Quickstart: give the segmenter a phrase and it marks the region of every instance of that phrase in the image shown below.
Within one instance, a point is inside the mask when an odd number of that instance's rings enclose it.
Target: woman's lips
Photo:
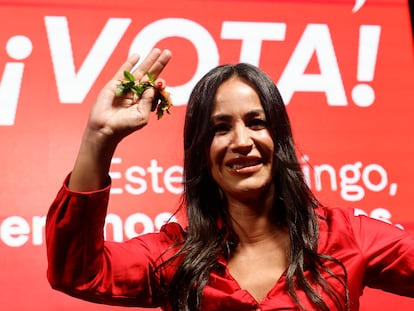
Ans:
[[[249,168],[255,167],[258,165],[262,164],[262,162],[260,158],[254,157],[246,157],[242,158],[237,158],[227,161],[225,165],[229,168],[233,170],[238,171]]]

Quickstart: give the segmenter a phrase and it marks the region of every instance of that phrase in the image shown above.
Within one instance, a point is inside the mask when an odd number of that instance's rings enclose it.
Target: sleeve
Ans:
[[[110,185],[103,189],[94,192],[82,193],[71,192],[64,184],[58,193],[47,214],[46,227],[46,242],[48,262],[48,268],[47,275],[49,282],[53,288],[75,297],[94,302],[115,305],[130,306],[155,307],[162,304],[159,297],[159,281],[161,276],[155,274],[155,268],[161,255],[177,240],[182,231],[178,224],[165,225],[159,233],[152,233],[135,238],[123,243],[109,242],[104,241],[104,226],[109,196]]]
[[[370,287],[384,290],[396,294],[410,297],[414,297],[414,235],[409,234],[408,232],[391,224],[365,216],[354,216],[353,213],[350,217],[354,232],[366,264],[365,285]]]

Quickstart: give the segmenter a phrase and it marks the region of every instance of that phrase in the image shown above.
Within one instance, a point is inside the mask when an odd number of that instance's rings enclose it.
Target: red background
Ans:
[[[330,167],[338,189],[331,188],[332,182],[325,173],[321,175],[322,188],[318,189],[311,169],[311,187],[324,204],[357,207],[372,216],[383,218],[414,233],[414,211],[411,205],[414,150],[412,139],[414,127],[413,84],[414,72],[412,36],[407,2],[402,0],[366,0],[358,10],[353,10],[356,1],[257,1],[249,0],[203,1],[88,1],[75,0],[43,1],[0,1],[0,78],[0,118],[14,103],[7,100],[6,83],[18,84],[16,113],[9,125],[0,122],[0,305],[3,310],[122,310],[117,307],[102,306],[81,301],[51,290],[46,280],[46,261],[42,220],[62,181],[72,166],[90,107],[99,90],[129,54],[134,40],[147,26],[171,18],[169,26],[173,27],[178,19],[193,23],[210,35],[218,51],[207,50],[207,43],[198,37],[201,47],[183,35],[188,30],[177,25],[174,36],[153,31],[147,38],[164,38],[152,43],[157,46],[170,48],[175,56],[163,75],[171,88],[173,99],[187,94],[179,88],[191,79],[200,64],[205,68],[224,63],[241,61],[242,50],[278,83],[290,71],[299,71],[291,62],[295,51],[314,45],[315,51],[299,77],[327,77],[324,52],[328,52],[338,71],[346,102],[339,106],[328,102],[325,90],[302,90],[290,81],[296,91],[287,103],[301,157],[306,156],[311,164],[304,163],[304,170],[311,166],[317,170],[324,164]],[[169,168],[182,165],[181,139],[185,100],[177,99],[170,115],[159,121],[154,120],[151,125],[122,143],[115,156],[122,163],[113,163],[114,185],[122,194],[113,193],[110,203],[110,212],[119,217],[124,240],[130,236],[130,232],[141,233],[145,230],[156,230],[155,220],[159,214],[174,211],[180,195],[172,192],[164,179]],[[67,21],[75,73],[87,63],[86,58],[109,18],[131,19],[128,25],[84,97],[78,103],[62,103],[55,70],[45,20],[47,16],[63,17]],[[283,38],[263,41],[260,45],[243,47],[243,40],[223,38],[222,33],[224,22],[282,23]],[[380,26],[380,35],[374,59],[372,81],[359,81],[357,73],[359,67],[368,65],[358,60],[360,28],[364,25]],[[361,299],[361,310],[413,310],[414,300],[368,289]],[[349,164],[356,168],[359,161],[361,166],[358,171],[362,176],[353,182],[364,195],[356,201],[341,194],[340,171]],[[361,82],[369,84],[375,92],[375,101],[367,107],[360,107],[352,97],[352,89]],[[19,58],[7,48],[17,34],[24,36],[31,42],[31,50]],[[323,38],[306,37],[310,42],[299,45],[306,31],[314,26],[328,31],[328,43],[323,43]],[[10,63],[19,63],[25,67],[20,80],[3,74]],[[132,193],[140,186],[128,176],[130,171],[149,187],[142,194]],[[113,226],[108,226],[107,239],[117,238],[112,231]],[[151,173],[151,161],[156,161],[157,173]],[[175,170],[172,177],[180,177],[179,171]],[[172,182],[172,187],[176,190],[179,184]],[[107,35],[109,40],[116,35]]]

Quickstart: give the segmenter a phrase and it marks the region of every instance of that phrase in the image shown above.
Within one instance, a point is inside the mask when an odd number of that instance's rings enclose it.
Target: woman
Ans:
[[[297,159],[289,121],[283,102],[275,85],[270,78],[256,67],[245,64],[218,66],[205,75],[195,87],[188,102],[184,132],[184,195],[183,206],[187,212],[189,226],[184,230],[176,223],[166,224],[159,233],[147,234],[123,243],[104,242],[103,228],[110,188],[108,173],[111,158],[117,145],[124,137],[146,125],[155,93],[153,89],[145,91],[137,104],[129,94],[120,98],[115,97],[115,90],[124,70],[130,71],[138,59],[134,55],[120,69],[116,76],[101,91],[91,113],[74,168],[51,207],[47,219],[48,279],[54,288],[89,301],[127,306],[160,307],[166,310],[358,310],[360,294],[366,285],[414,297],[414,237],[393,226],[365,217],[355,217],[352,210],[321,207],[306,185]],[[154,49],[133,74],[139,81],[149,71],[156,79],[171,57],[170,52]],[[163,89],[166,82],[159,78],[156,82]]]

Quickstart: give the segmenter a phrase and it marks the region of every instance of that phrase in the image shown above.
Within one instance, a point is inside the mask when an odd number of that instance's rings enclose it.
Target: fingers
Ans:
[[[172,56],[171,51],[167,50],[163,50],[159,57],[156,60],[152,65],[149,71],[154,77],[158,77],[159,75],[163,70],[166,66],[170,60]]]
[[[119,69],[116,73],[114,77],[114,80],[122,80],[124,77],[124,71],[131,71],[131,70],[139,60],[140,58],[141,57],[137,54],[133,54],[129,56],[127,60]]]
[[[151,51],[133,73],[135,77],[139,82],[142,78],[146,79],[147,72],[150,72],[153,77],[157,78],[160,73],[161,73],[168,63],[172,55],[170,51],[166,49],[162,51],[157,48],[151,49]],[[114,80],[118,81],[124,79],[124,71],[131,71],[138,62],[141,57],[137,54],[133,54],[128,57],[126,62],[122,65],[114,76]]]
[[[156,79],[163,70],[168,63],[172,56],[170,50],[165,50],[161,51],[159,48],[154,48],[142,62],[134,72],[134,75],[139,81],[142,77],[145,80],[147,72],[150,72]]]

